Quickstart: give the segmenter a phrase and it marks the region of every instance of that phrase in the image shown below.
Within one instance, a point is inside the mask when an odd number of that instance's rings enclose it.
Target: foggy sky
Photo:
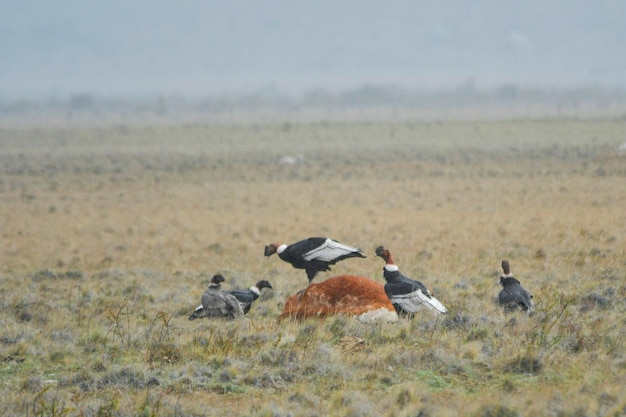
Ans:
[[[61,2],[0,0],[0,98],[64,96],[79,93],[110,95],[178,94],[197,96],[268,89],[294,94],[315,88],[338,90],[366,84],[393,85],[418,89],[454,88],[467,82],[481,89],[509,83],[520,86],[565,87],[594,85],[624,88],[626,79],[626,2],[620,0],[490,1],[421,1],[323,0],[173,1],[65,0]]]

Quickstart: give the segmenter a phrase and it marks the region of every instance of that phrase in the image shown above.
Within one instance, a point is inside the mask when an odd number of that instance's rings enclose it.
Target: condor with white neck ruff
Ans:
[[[425,306],[442,314],[448,313],[446,307],[432,295],[430,291],[419,281],[410,279],[400,273],[398,266],[394,264],[392,256],[390,252],[381,245],[375,251],[376,255],[382,258],[386,263],[383,269],[383,275],[386,281],[384,288],[387,295],[398,312],[410,315],[414,314]]]
[[[223,291],[227,294],[233,295],[238,301],[240,306],[242,309],[244,314],[248,313],[251,307],[252,303],[258,299],[261,293],[261,290],[264,288],[272,289],[273,288],[269,282],[265,280],[260,280],[253,286],[248,289],[234,290]]]
[[[333,239],[322,237],[312,237],[289,245],[273,243],[265,246],[264,254],[267,258],[276,253],[280,259],[291,264],[295,269],[305,269],[310,284],[318,272],[331,270],[330,266],[342,260],[355,257],[362,258],[367,257],[363,254],[361,249],[343,244]]]

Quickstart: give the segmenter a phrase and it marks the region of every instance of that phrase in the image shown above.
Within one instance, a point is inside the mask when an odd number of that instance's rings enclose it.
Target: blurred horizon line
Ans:
[[[600,86],[539,88],[521,87],[511,83],[492,88],[478,88],[470,81],[454,88],[429,91],[401,88],[396,86],[365,84],[355,88],[333,91],[319,88],[296,95],[288,95],[271,86],[244,93],[195,96],[180,94],[167,94],[108,96],[85,92],[57,97],[9,100],[0,98],[0,124],[17,126],[41,123],[97,123],[110,124],[134,122],[145,123],[172,123],[264,121],[271,122],[287,121],[400,120],[475,119],[594,117],[626,118],[626,89]]]
[[[613,86],[592,83],[567,86],[554,86],[526,85],[513,82],[506,82],[488,87],[477,87],[472,78],[454,85],[446,87],[434,86],[429,88],[419,87],[409,87],[388,83],[366,82],[338,89],[323,87],[313,87],[294,92],[279,88],[274,83],[269,83],[245,90],[233,90],[217,92],[203,92],[191,93],[183,91],[162,91],[154,90],[150,92],[105,93],[87,89],[80,89],[70,92],[54,92],[31,94],[7,94],[0,91],[0,106],[16,103],[57,103],[65,101],[72,103],[92,101],[99,101],[104,103],[108,101],[125,102],[165,99],[186,101],[190,103],[215,100],[228,100],[243,101],[255,98],[277,103],[313,101],[317,100],[356,101],[360,99],[367,101],[386,101],[444,97],[465,97],[510,99],[521,98],[543,99],[552,98],[576,97],[581,100],[586,96],[591,98],[604,97],[626,97],[626,86],[617,85]]]

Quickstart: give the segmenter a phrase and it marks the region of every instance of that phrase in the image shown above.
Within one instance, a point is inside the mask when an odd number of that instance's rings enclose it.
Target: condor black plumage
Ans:
[[[500,283],[502,287],[498,297],[499,304],[509,311],[520,309],[529,313],[534,312],[534,307],[533,296],[524,289],[521,284],[513,275],[510,271],[509,261],[503,259],[502,263],[503,275],[500,276]]]
[[[332,239],[323,237],[313,237],[289,245],[273,243],[265,246],[264,254],[267,258],[276,252],[280,259],[291,264],[295,269],[305,269],[310,284],[313,279],[319,271],[330,271],[330,266],[342,260],[353,257],[364,258],[366,257],[359,248],[349,246]]]
[[[398,266],[394,264],[392,256],[390,252],[381,245],[375,251],[376,255],[384,259],[386,263],[383,269],[383,275],[386,281],[384,288],[388,297],[398,312],[412,315],[425,306],[440,313],[445,314],[447,310],[440,301],[436,299],[426,287],[419,281],[408,278],[400,272]]]
[[[235,290],[223,291],[227,294],[233,295],[238,301],[240,306],[242,309],[244,314],[247,314],[250,310],[252,303],[258,299],[263,288],[273,289],[273,288],[269,282],[265,280],[260,280],[253,286],[248,289],[239,290]]]

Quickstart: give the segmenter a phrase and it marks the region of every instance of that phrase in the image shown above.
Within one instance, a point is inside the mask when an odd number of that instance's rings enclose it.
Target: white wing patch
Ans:
[[[328,262],[332,262],[339,257],[354,252],[359,252],[359,249],[338,242],[331,239],[327,239],[324,243],[318,247],[306,253],[303,257],[306,261],[316,260]]]
[[[405,311],[413,314],[425,306],[437,311],[443,314],[447,313],[447,308],[433,296],[427,297],[421,290],[417,290],[411,293],[402,295],[396,295],[391,297],[392,303],[397,304]]]

